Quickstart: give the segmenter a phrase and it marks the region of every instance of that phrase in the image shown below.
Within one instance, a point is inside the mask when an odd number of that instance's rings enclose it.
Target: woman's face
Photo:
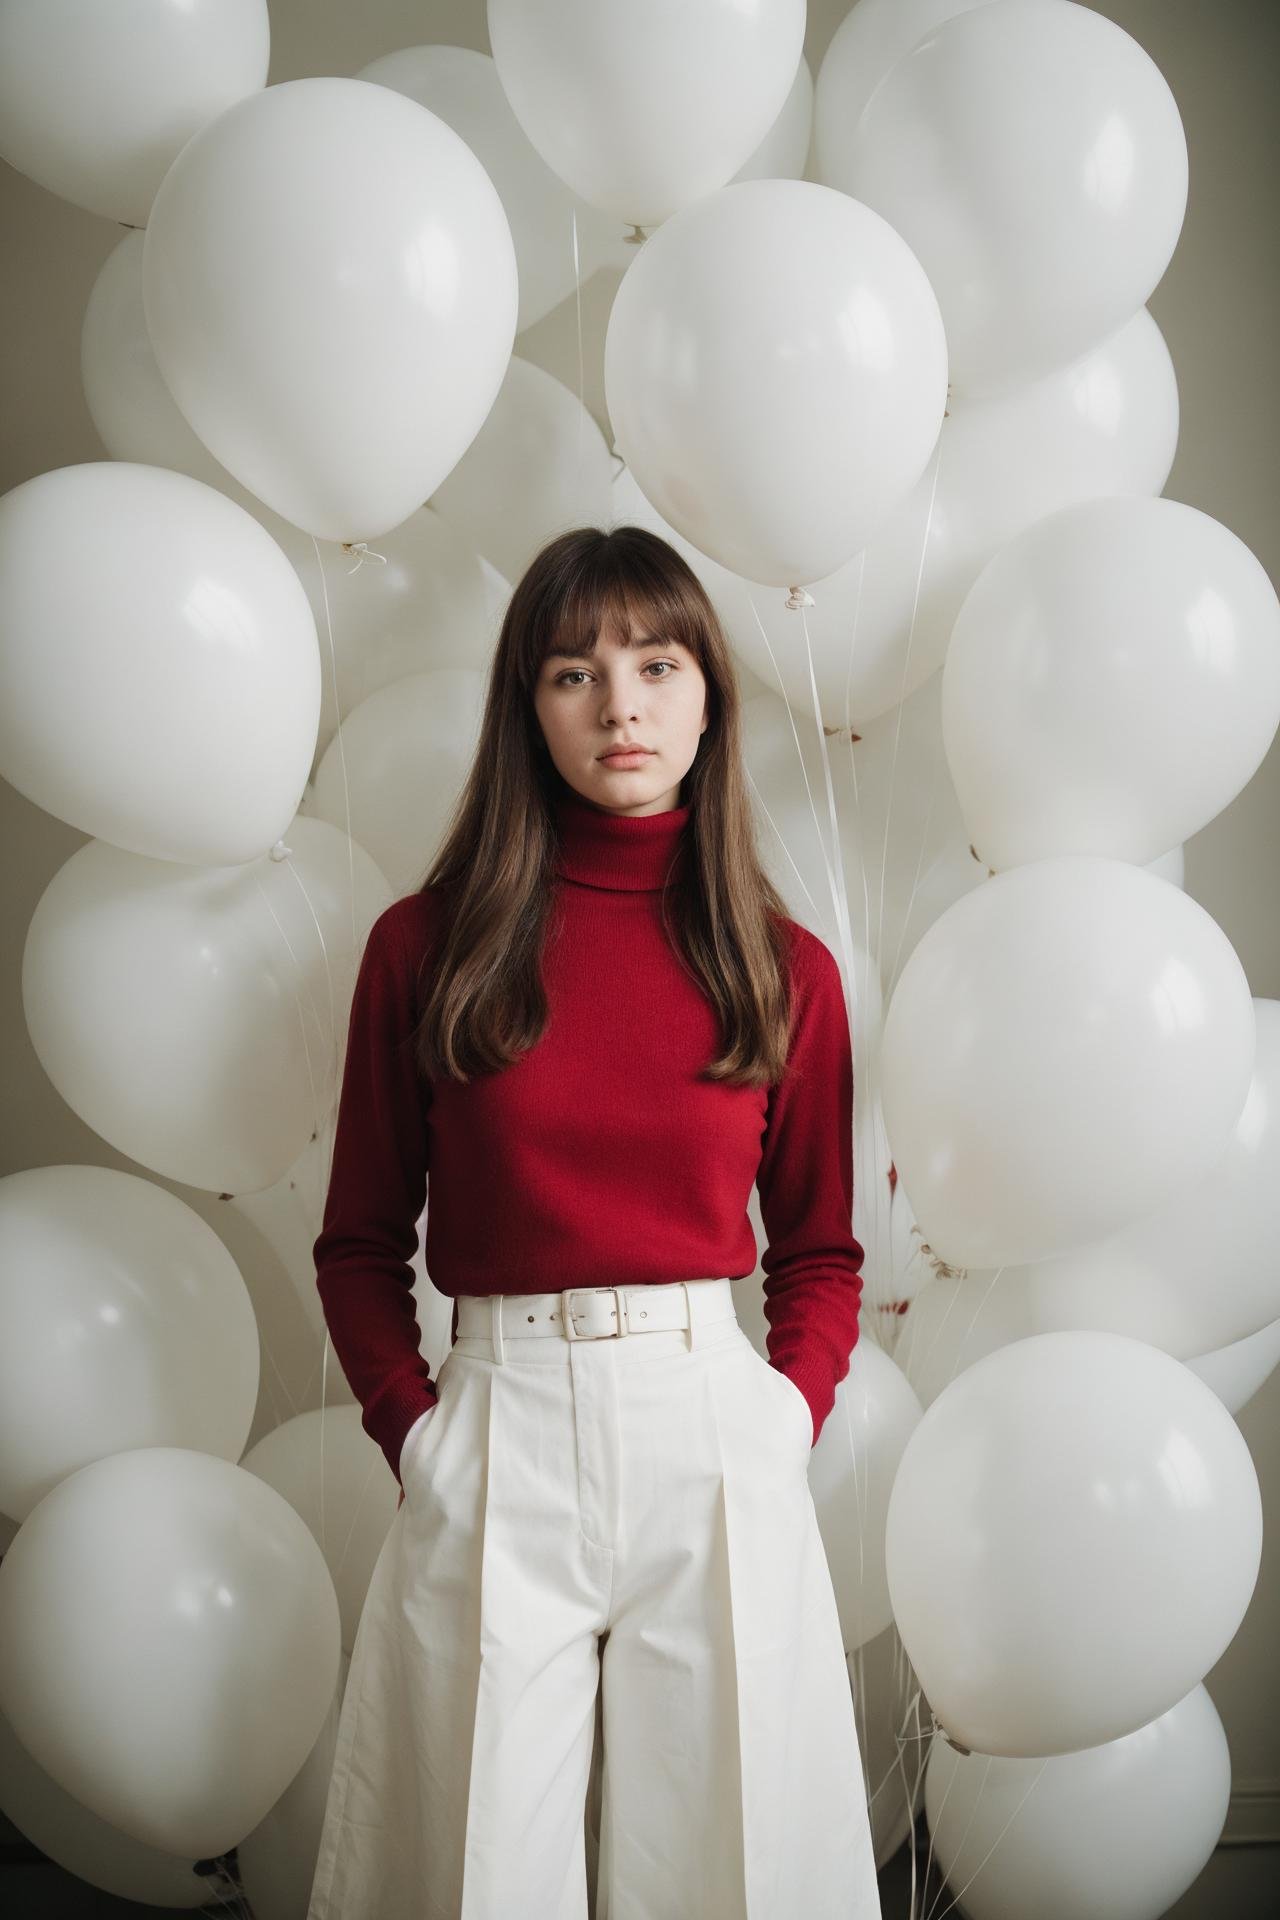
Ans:
[[[680,782],[695,758],[700,736],[708,724],[705,677],[692,654],[679,644],[654,638],[629,643],[602,629],[592,654],[575,658],[553,652],[544,660],[534,694],[534,709],[553,762],[568,785],[582,798],[612,813],[645,816],[679,806]],[[624,742],[650,750],[638,761],[610,761],[605,756]]]

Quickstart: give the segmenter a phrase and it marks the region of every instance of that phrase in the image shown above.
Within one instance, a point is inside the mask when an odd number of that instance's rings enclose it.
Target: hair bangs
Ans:
[[[649,554],[641,542],[609,540],[582,554],[578,567],[547,579],[548,592],[525,632],[532,648],[526,664],[531,683],[551,653],[580,659],[594,652],[600,634],[606,632],[624,646],[678,643],[702,664],[708,652],[705,618],[701,616],[702,587],[689,568],[687,584],[671,580],[672,549],[666,547],[663,561]],[[693,592],[679,590],[692,584]]]

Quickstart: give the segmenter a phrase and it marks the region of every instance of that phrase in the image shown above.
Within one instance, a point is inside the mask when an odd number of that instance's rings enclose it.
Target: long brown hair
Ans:
[[[677,861],[661,897],[668,938],[720,1014],[724,1049],[704,1070],[704,1077],[736,1085],[772,1085],[786,1062],[791,1002],[784,930],[786,904],[761,868],[741,753],[740,697],[731,654],[718,617],[698,577],[670,544],[644,527],[574,528],[544,544],[512,591],[494,651],[476,754],[442,843],[419,890],[441,889],[441,932],[429,961],[432,977],[415,1041],[419,1065],[428,1076],[461,1079],[507,1066],[543,1035],[549,1012],[539,964],[553,889],[557,841],[554,796],[572,791],[550,758],[532,700],[540,671],[551,648],[579,657],[589,654],[601,629],[661,634],[691,651],[707,683],[708,721],[680,794],[691,807],[687,859]]]

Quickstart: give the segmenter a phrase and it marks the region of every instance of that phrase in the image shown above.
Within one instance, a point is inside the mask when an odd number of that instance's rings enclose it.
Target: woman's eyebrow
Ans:
[[[663,646],[685,650],[680,641],[655,634],[638,636],[629,636],[618,643],[621,647],[638,650],[653,646]],[[544,657],[546,661],[559,660],[575,660],[593,655],[597,650],[594,644],[583,652],[571,653],[554,649],[549,650]]]

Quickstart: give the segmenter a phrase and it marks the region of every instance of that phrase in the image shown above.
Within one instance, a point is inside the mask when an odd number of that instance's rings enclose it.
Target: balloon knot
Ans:
[[[785,602],[786,608],[795,609],[816,605],[815,599],[801,586],[792,586]]]
[[[278,839],[269,851],[269,856],[272,861],[277,863],[292,855],[293,850],[282,839]]]
[[[387,557],[371,549],[365,541],[342,543],[343,550],[349,553],[355,553],[359,555],[356,566],[348,570],[349,575],[357,571],[367,558],[379,560],[385,565]]]

